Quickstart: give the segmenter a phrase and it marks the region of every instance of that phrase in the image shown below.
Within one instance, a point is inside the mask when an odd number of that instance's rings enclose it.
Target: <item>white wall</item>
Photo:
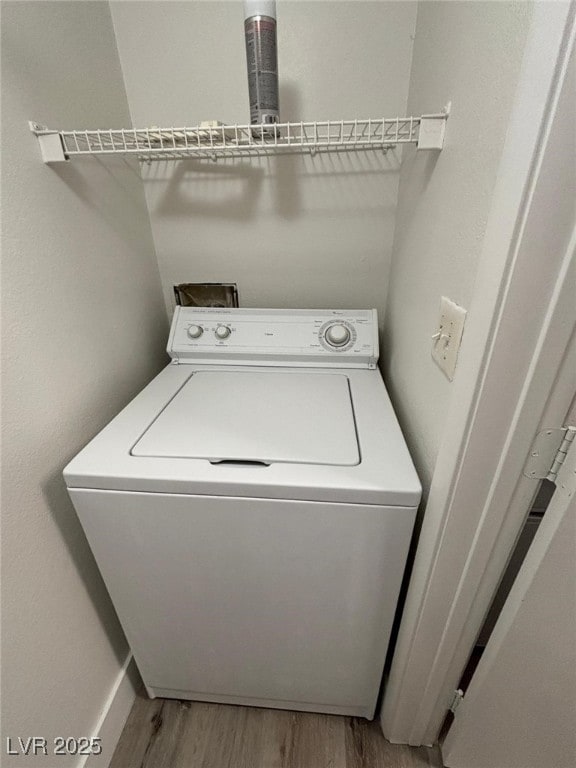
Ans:
[[[153,164],[144,174],[147,198],[167,305],[173,305],[172,284],[191,281],[237,281],[244,306],[313,307],[377,307],[383,310],[396,211],[399,156],[393,152],[311,158],[296,156],[273,159]],[[411,2],[311,2],[277,1],[281,119],[296,120],[359,118],[404,115],[406,108],[416,4]],[[230,2],[112,2],[111,8],[134,126],[193,125],[208,119],[249,123],[249,111],[241,0]]]
[[[76,765],[78,758],[5,757],[6,736],[90,736],[127,654],[126,643],[66,492],[61,475],[63,466],[136,392],[162,365],[167,326],[142,185],[136,169],[123,161],[84,160],[52,168],[42,163],[37,142],[26,126],[29,119],[44,121],[55,127],[84,127],[130,123],[108,3],[4,2],[2,6],[2,194],[3,198],[2,323],[3,408],[2,553],[2,765]],[[114,744],[103,744],[108,755]]]
[[[397,220],[388,293],[383,352],[383,365],[387,383],[426,491],[429,487],[450,401],[451,385],[431,359],[431,338],[437,322],[440,297],[444,294],[468,309],[474,289],[476,269],[525,42],[531,8],[528,2],[429,2],[419,3],[408,106],[411,113],[427,113],[452,100],[445,147],[439,155],[407,150],[402,165]]]

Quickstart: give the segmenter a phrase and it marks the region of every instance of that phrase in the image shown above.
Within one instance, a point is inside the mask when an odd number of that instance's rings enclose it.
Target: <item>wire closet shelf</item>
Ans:
[[[417,117],[280,123],[273,125],[215,125],[177,128],[109,129],[59,131],[31,122],[29,127],[39,140],[44,162],[61,162],[77,156],[114,155],[136,156],[142,161],[177,160],[193,157],[212,158],[239,157],[295,153],[308,153],[388,149],[400,144],[416,144],[419,149],[442,149],[446,113]]]

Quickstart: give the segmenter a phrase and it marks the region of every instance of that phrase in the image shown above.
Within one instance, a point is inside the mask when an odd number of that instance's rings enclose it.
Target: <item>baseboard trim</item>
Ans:
[[[81,757],[75,768],[108,768],[118,741],[136,696],[138,673],[131,652],[127,657],[112,687],[98,719],[92,731],[92,737],[99,737],[103,752],[99,755],[89,755]]]

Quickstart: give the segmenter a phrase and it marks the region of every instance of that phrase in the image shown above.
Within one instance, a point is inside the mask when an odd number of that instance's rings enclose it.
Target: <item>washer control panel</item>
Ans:
[[[176,307],[169,338],[168,352],[176,363],[211,363],[237,365],[261,365],[359,367],[375,368],[378,357],[378,331],[376,310],[303,310]]]

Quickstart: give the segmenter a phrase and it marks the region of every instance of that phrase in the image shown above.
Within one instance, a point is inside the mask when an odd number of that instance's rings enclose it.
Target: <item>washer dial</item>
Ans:
[[[342,352],[350,349],[356,341],[357,335],[353,324],[345,320],[334,319],[322,325],[319,331],[319,340],[323,347],[331,352]]]
[[[325,337],[329,344],[338,347],[346,345],[350,340],[351,336],[350,331],[345,325],[339,324],[335,324],[329,326],[325,333]]]
[[[187,332],[188,336],[193,339],[196,339],[203,335],[203,330],[202,326],[197,325],[193,324],[188,327]]]
[[[216,337],[220,340],[223,340],[229,337],[231,333],[231,329],[227,326],[223,325],[218,325],[214,332]]]

